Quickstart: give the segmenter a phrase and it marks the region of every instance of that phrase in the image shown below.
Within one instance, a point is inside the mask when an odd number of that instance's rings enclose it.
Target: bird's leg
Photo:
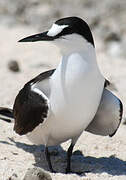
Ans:
[[[50,154],[48,150],[48,147],[46,145],[45,150],[46,160],[47,160],[49,168],[51,172],[55,172],[52,167],[50,156]]]
[[[70,173],[71,171],[71,158],[74,145],[75,144],[71,143],[68,149],[67,154],[67,164],[66,173]]]
[[[79,172],[71,171],[71,159],[72,153],[74,146],[75,145],[77,140],[79,136],[75,137],[77,138],[72,139],[72,141],[68,149],[67,154],[67,164],[66,173],[75,173],[79,175],[80,175],[84,172]]]

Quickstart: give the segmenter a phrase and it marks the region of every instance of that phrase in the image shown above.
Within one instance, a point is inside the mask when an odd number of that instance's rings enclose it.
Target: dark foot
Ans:
[[[71,170],[67,168],[66,169],[66,174],[72,173],[71,172]]]
[[[49,170],[53,173],[55,173],[57,172],[53,169]]]
[[[84,173],[85,172],[76,172],[69,169],[66,169],[66,174],[76,174],[80,175]]]
[[[57,172],[53,169],[50,158],[50,154],[48,150],[48,147],[46,147],[45,150],[46,159],[48,163],[48,166],[49,168],[52,173],[56,173]]]

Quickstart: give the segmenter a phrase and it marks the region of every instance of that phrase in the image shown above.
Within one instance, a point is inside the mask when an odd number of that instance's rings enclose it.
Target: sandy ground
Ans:
[[[45,70],[53,68],[59,63],[60,56],[57,48],[48,43],[32,43],[34,44],[16,43],[19,39],[26,36],[38,32],[34,29],[30,28],[15,27],[13,29],[1,26],[0,28],[1,32],[0,45],[0,83],[1,81],[0,90],[0,106],[12,107],[16,95],[22,86],[29,80],[36,75]],[[72,168],[75,170],[83,170],[84,173],[80,176],[75,174],[65,175],[64,171],[66,164],[66,151],[69,145],[69,141],[58,147],[51,148],[52,153],[57,152],[55,156],[52,156],[52,162],[55,169],[58,173],[54,174],[50,173],[53,180],[80,180],[78,179],[85,180],[126,180],[126,145],[125,134],[126,126],[122,124],[115,136],[113,138],[97,136],[84,132],[79,139],[74,149],[75,150],[79,150],[83,153],[73,155],[72,160]],[[27,169],[32,166],[42,167],[46,170],[48,170],[44,154],[44,148],[41,146],[35,146],[28,141],[25,136],[20,137],[13,132],[13,123],[8,123],[1,121],[0,122],[0,180],[7,180],[7,178],[11,177],[13,173],[17,174],[20,180],[22,179]],[[126,74],[125,69],[126,65],[126,61],[122,58],[111,57],[109,54],[105,54],[101,41],[96,36],[95,38],[97,55],[99,66],[105,77],[113,82],[117,89],[115,92],[122,100],[125,108],[126,104],[126,87],[125,80]],[[11,72],[8,68],[8,62],[13,59],[18,60],[21,70],[21,71],[17,73]]]

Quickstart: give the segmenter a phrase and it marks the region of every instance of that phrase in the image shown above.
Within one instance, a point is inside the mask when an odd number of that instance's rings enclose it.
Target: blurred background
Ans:
[[[126,41],[126,1],[124,0],[103,0],[105,1],[97,0],[79,0],[75,1],[71,0],[67,1],[68,0],[45,0],[47,1],[41,0],[12,0],[14,1],[8,0],[0,0],[0,19],[1,25],[11,27],[9,28],[14,28],[17,26],[33,27],[41,31],[46,27],[46,28],[51,25],[53,21],[66,16],[78,16],[83,18],[90,26],[95,36],[97,35],[102,41],[105,45],[112,43],[118,43],[118,47],[120,45],[121,48],[116,47],[116,55],[122,56],[126,56],[126,52],[123,48],[125,45]],[[113,54],[113,52],[110,53]]]
[[[19,91],[24,85],[28,81],[43,71],[56,67],[60,60],[60,54],[57,48],[50,43],[45,42],[27,43],[17,43],[20,39],[33,34],[47,30],[57,19],[69,16],[78,16],[84,19],[89,25],[92,31],[94,37],[98,64],[102,73],[113,85],[113,91],[122,101],[124,105],[124,115],[123,122],[126,122],[125,118],[126,100],[126,0],[0,0],[0,106],[12,107],[16,96]],[[76,149],[82,150],[84,156],[87,156],[87,160],[82,161],[78,166],[86,167],[84,162],[88,161],[91,172],[81,178],[88,179],[101,179],[108,180],[109,178],[112,180],[126,180],[126,158],[125,125],[122,124],[117,133],[113,138],[97,136],[93,136],[85,132],[77,144]],[[0,172],[0,179],[2,176],[2,180],[8,180],[6,179],[16,172],[21,176],[31,164],[36,165],[43,163],[44,154],[41,154],[41,148],[33,145],[28,145],[29,141],[24,137],[20,137],[13,132],[13,123],[7,123],[0,121]],[[59,168],[63,168],[65,161],[57,160],[61,156],[58,156],[55,161],[52,162]],[[53,175],[54,179],[66,179],[65,175],[59,173],[58,175]],[[77,176],[71,175],[66,178],[69,179],[82,179]],[[75,160],[75,164],[81,162]],[[67,149],[66,144],[63,147]]]
[[[112,82],[116,90],[115,93],[119,94],[125,105],[126,93],[126,86],[125,82],[126,72],[126,67],[126,0],[105,0],[104,1],[98,0],[75,0],[77,1],[69,0],[45,0],[0,0],[0,46],[1,44],[0,53],[0,81],[2,82],[2,86],[0,86],[0,97],[1,101],[0,105],[5,105],[12,106],[15,96],[19,90],[24,84],[26,82],[36,75],[45,70],[50,69],[57,66],[60,56],[58,50],[50,44],[46,43],[17,43],[18,40],[26,36],[48,29],[52,24],[56,20],[63,17],[70,16],[78,16],[84,19],[89,25],[92,31],[95,40],[97,55],[98,62],[102,72],[106,78]],[[4,97],[6,93],[8,96]]]

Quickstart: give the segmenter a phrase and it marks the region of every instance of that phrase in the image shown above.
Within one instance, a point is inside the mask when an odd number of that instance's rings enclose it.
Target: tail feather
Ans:
[[[14,118],[13,115],[13,110],[9,108],[1,107],[0,108],[0,119],[1,119],[7,122],[12,122]]]

